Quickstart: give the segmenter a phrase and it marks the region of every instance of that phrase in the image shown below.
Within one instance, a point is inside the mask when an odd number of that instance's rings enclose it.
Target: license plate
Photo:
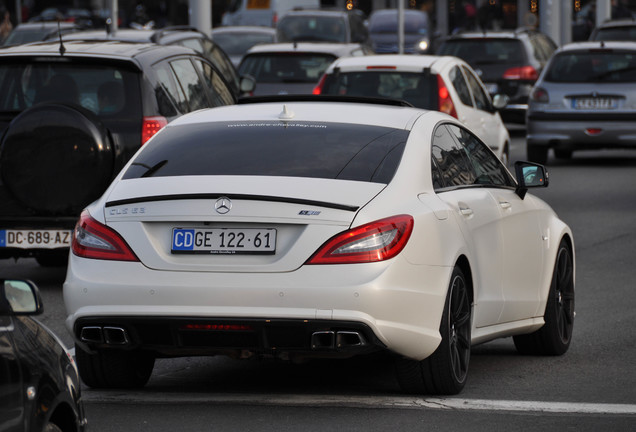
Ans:
[[[69,247],[71,243],[72,234],[71,230],[8,230],[0,230],[0,247],[8,247],[26,249],[38,248],[45,249],[51,249]]]
[[[490,83],[486,83],[488,84],[485,84],[487,91],[491,94],[497,94],[498,90],[498,84],[494,83],[495,84]]]
[[[614,109],[618,107],[618,100],[614,98],[577,98],[573,100],[573,108],[576,109],[601,110]]]
[[[174,228],[172,234],[172,242],[171,253],[176,254],[274,254],[275,250],[277,233],[275,229],[226,228]]]

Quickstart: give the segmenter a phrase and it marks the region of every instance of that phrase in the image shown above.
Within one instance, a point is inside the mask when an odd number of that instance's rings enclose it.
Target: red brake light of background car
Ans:
[[[150,117],[144,117],[142,125],[142,138],[141,145],[145,144],[148,140],[163,128],[168,123],[166,118],[162,116],[152,116]]]
[[[452,116],[458,118],[455,108],[448,89],[445,84],[442,77],[439,75],[437,76],[438,86],[438,107],[439,111],[443,112]]]
[[[530,96],[531,100],[542,103],[548,103],[549,101],[549,96],[548,92],[544,89],[540,87],[534,88]]]
[[[326,79],[327,74],[323,74],[322,76],[313,90],[312,94],[317,95],[323,94],[322,93],[322,92]]]
[[[414,221],[411,215],[399,215],[366,224],[340,233],[329,239],[305,264],[346,264],[376,262],[390,259],[397,255],[406,246],[413,229]]]
[[[528,65],[528,66],[517,67],[506,70],[503,76],[504,79],[517,80],[525,80],[536,81],[538,78],[538,74],[537,70],[533,67]]]
[[[93,219],[85,209],[82,213],[73,233],[73,237],[71,247],[73,253],[79,257],[108,260],[127,261],[140,261],[124,240],[117,232]]]

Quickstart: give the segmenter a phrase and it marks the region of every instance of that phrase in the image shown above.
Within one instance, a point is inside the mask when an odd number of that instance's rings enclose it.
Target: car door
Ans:
[[[14,327],[12,319],[0,303],[0,424],[4,430],[13,431],[23,431],[23,397],[21,372],[18,358],[13,339],[13,335]]]
[[[447,204],[453,213],[466,242],[470,255],[471,268],[474,280],[474,326],[481,327],[497,323],[502,310],[504,298],[501,283],[501,266],[503,261],[502,250],[503,241],[500,223],[501,216],[497,203],[487,187],[481,186],[479,177],[473,168],[465,148],[458,141],[450,130],[459,128],[453,125],[441,125],[436,128],[433,138],[432,151],[433,174],[439,173],[438,178],[434,180],[438,197]]]
[[[531,198],[521,199],[515,190],[515,182],[498,158],[481,142],[468,132],[457,127],[450,126],[449,128],[466,149],[474,169],[477,173],[479,183],[484,185],[495,203],[499,216],[498,228],[500,236],[499,246],[502,259],[498,273],[503,297],[503,308],[498,319],[498,323],[504,323],[534,317],[539,300],[543,264],[543,242],[538,210],[536,211]]]

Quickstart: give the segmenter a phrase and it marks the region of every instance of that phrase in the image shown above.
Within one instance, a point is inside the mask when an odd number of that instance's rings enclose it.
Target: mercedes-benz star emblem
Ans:
[[[229,212],[230,211],[232,207],[232,203],[230,199],[226,197],[221,197],[216,201],[215,206],[215,208],[218,214],[225,214]]]

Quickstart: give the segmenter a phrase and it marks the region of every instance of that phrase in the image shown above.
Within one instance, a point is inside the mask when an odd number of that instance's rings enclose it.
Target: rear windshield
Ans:
[[[347,37],[345,23],[343,17],[333,16],[323,16],[319,17],[311,16],[290,16],[281,19],[276,28],[276,36],[278,42],[297,42],[301,41],[308,42],[324,41],[329,42],[347,42]]]
[[[395,13],[376,15],[369,25],[369,32],[374,34],[379,33],[396,33],[398,26],[398,14]],[[415,34],[426,35],[428,30],[428,22],[427,15],[423,13],[408,13],[404,15],[404,31],[408,34]]]
[[[602,50],[585,50],[587,51],[569,52],[561,53],[553,58],[543,80],[550,82],[586,83],[603,82],[636,82],[636,52],[630,51]]]
[[[0,63],[0,112],[20,112],[36,104],[44,102],[63,102],[77,104],[101,116],[110,117],[126,117],[141,114],[139,79],[137,73],[114,65],[77,64],[65,62],[35,62],[31,63]]]
[[[626,26],[624,27],[611,27],[599,29],[594,38],[594,40],[601,41],[632,41],[636,40],[636,26]]]
[[[266,43],[272,43],[274,40],[274,35],[270,33],[225,32],[213,34],[213,41],[219,45],[228,55],[242,55],[254,45]]]
[[[469,38],[465,39],[447,40],[440,48],[438,55],[446,55],[455,56],[463,59],[472,65],[521,63],[525,61],[523,47],[521,41],[515,39],[503,38]]]
[[[250,55],[245,58],[240,66],[239,73],[242,75],[249,75],[255,78],[256,82],[277,83],[313,83],[317,82],[327,68],[337,57],[329,54],[307,53],[303,54],[295,53],[275,53],[273,54],[266,54]]]
[[[391,98],[404,100],[419,108],[437,110],[437,81],[436,76],[426,72],[422,73],[402,72],[386,70],[388,71],[356,72],[329,74],[326,79],[322,90],[323,94]]]
[[[263,176],[280,176],[337,179],[382,183],[388,183],[392,178],[401,159],[408,131],[383,127],[353,124],[268,121],[258,122],[246,121],[242,122],[219,122],[168,127],[158,134],[138,156],[124,175],[124,179],[158,176],[222,175]]]

